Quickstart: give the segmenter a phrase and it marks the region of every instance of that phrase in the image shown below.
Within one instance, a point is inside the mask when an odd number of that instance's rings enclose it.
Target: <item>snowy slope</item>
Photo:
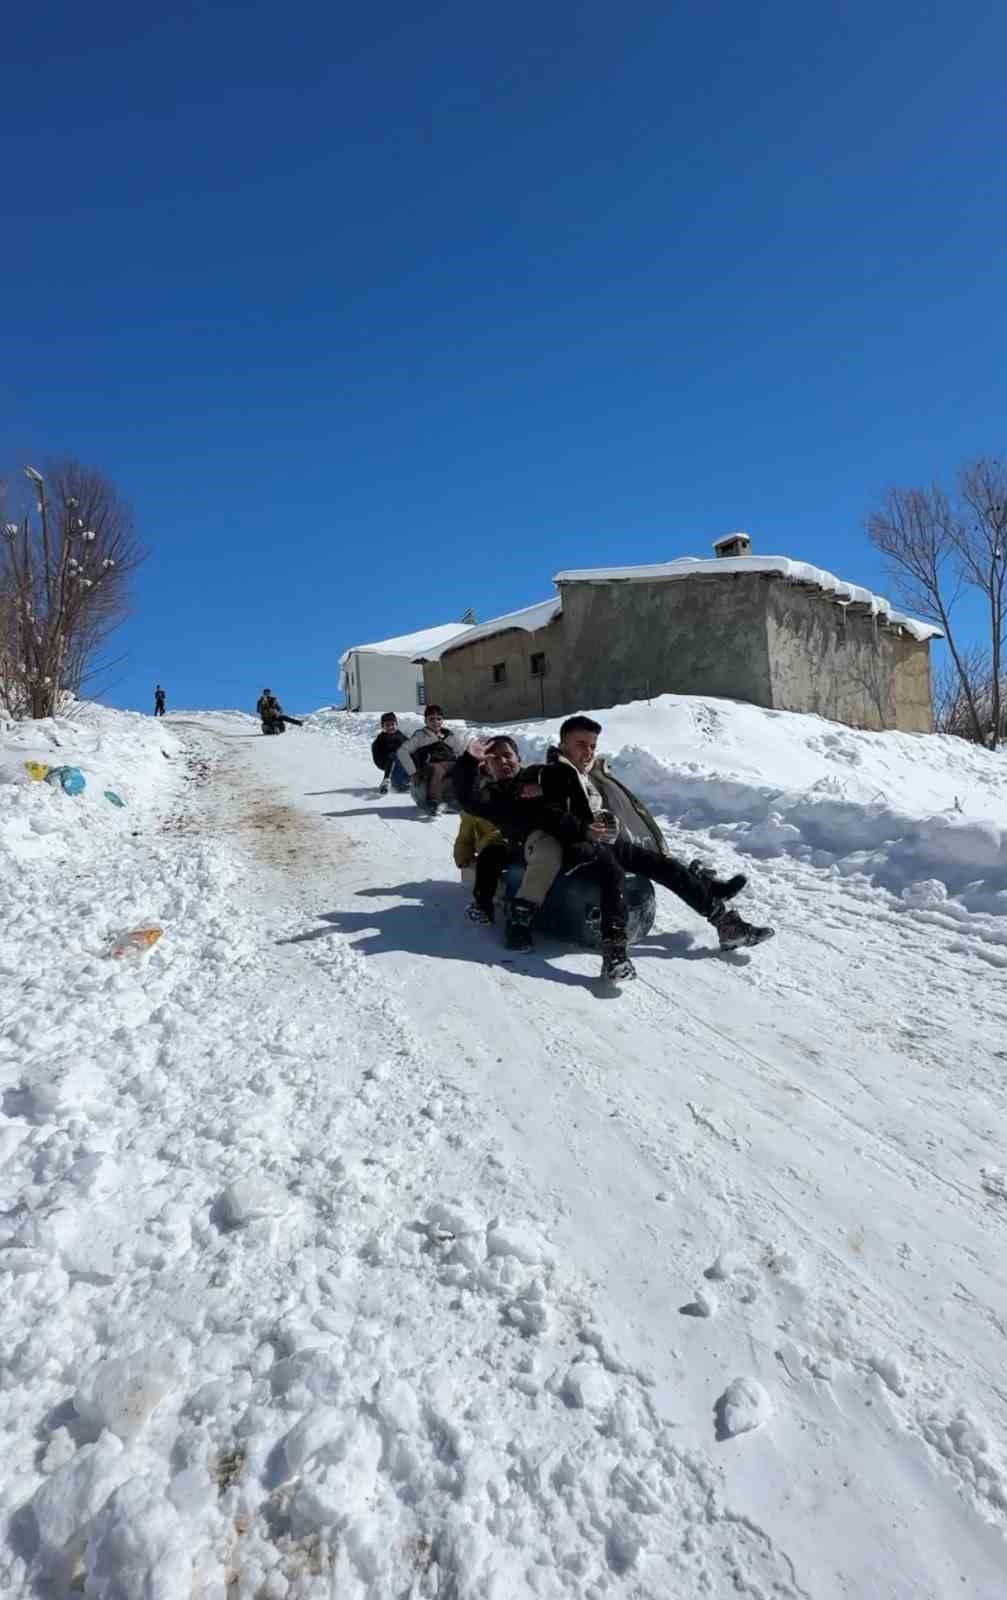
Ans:
[[[372,719],[320,712],[303,732],[263,741],[252,718],[208,713],[151,721],[86,711],[79,723],[0,731],[0,1255],[1,1593],[156,1597],[737,1595],[1000,1596],[1007,1524],[1004,1065],[1005,794],[1000,759],[951,742],[871,735],[712,701],[667,701],[605,714],[607,748],[663,814],[673,846],[751,872],[746,902],[778,923],[779,939],[752,956],[706,959],[711,932],[661,892],[658,928],[638,953],[641,982],[610,1003],[597,997],[594,956],[545,946],[531,961],[505,964],[496,934],[461,923],[449,819],[425,824],[407,799],[373,799]],[[26,779],[23,759],[77,761],[90,781],[77,801]],[[105,954],[116,932],[151,919],[165,928],[152,952],[117,962]],[[520,732],[533,753],[551,730],[537,723]]]

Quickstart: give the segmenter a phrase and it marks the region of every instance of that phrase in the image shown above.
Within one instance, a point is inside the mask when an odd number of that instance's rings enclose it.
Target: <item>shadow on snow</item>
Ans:
[[[353,910],[338,910],[319,914],[320,925],[276,942],[282,945],[304,944],[336,934],[344,934],[363,955],[407,952],[444,960],[469,962],[482,966],[527,969],[551,981],[580,988],[596,986],[596,975],[569,973],[546,958],[572,951],[597,959],[598,955],[539,935],[534,951],[526,955],[509,954],[502,942],[501,920],[489,928],[468,924],[463,917],[465,898],[456,885],[434,879],[358,890],[358,900],[396,900],[397,904]],[[748,965],[748,955],[724,955],[715,947],[694,947],[691,933],[652,934],[632,948],[635,956],[650,955],[666,959],[702,960],[716,955],[734,965]]]

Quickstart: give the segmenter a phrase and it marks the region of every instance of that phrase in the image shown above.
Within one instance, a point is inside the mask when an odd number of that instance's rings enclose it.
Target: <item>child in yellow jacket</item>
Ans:
[[[488,843],[502,843],[502,837],[493,823],[473,814],[462,812],[453,851],[455,864],[459,869],[465,882],[473,881],[476,858]]]

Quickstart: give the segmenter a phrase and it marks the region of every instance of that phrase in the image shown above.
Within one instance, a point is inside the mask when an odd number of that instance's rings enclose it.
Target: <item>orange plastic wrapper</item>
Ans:
[[[149,949],[160,939],[163,929],[156,924],[133,929],[119,937],[113,945],[109,953],[114,958],[119,958],[131,952],[142,952]]]

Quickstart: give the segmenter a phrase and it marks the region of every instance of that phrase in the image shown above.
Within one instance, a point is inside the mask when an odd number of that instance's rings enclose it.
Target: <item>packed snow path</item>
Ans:
[[[5,1592],[177,1597],[634,1595],[1001,1596],[1004,1585],[1007,1181],[1001,1167],[1006,1006],[991,919],[970,928],[927,905],[899,910],[861,879],[837,880],[785,856],[760,863],[693,829],[670,842],[752,875],[746,904],[778,925],[778,940],[753,955],[717,956],[710,930],[661,892],[657,930],[636,953],[641,981],[614,997],[596,986],[597,957],[548,947],[508,963],[496,933],[467,926],[450,854],[454,821],[425,822],[407,799],[376,799],[363,729],[349,723],[264,741],[246,717],[169,718],[193,776],[154,846],[129,867],[97,861],[74,904],[81,916],[98,896],[165,921],[165,940],[143,967],[102,979],[99,961],[65,994],[42,948],[28,979],[43,1027],[11,1035],[25,1069],[5,1097],[5,1174],[25,1162],[33,1189],[11,1214],[1,1264],[27,1291],[7,1320],[6,1429],[30,1419],[31,1445],[8,1464]]]

